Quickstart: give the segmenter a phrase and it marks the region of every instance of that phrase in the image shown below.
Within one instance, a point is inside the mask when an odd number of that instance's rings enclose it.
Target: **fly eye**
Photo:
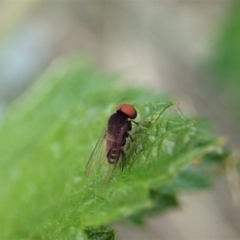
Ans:
[[[133,108],[135,107],[129,104],[122,104],[118,106],[116,110],[119,111],[120,111],[129,117],[129,118],[134,119],[136,118],[137,114],[137,112],[135,108]]]

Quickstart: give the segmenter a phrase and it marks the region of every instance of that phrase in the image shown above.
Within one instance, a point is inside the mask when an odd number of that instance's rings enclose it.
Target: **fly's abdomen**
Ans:
[[[121,153],[121,149],[122,147],[120,142],[112,141],[112,139],[107,139],[107,158],[108,162],[112,164],[117,163]]]
[[[119,158],[122,153],[123,141],[125,144],[126,133],[128,130],[129,125],[128,122],[127,117],[123,114],[117,112],[110,117],[108,123],[108,128],[106,138],[105,136],[106,142],[106,150],[107,161],[111,164],[115,164],[118,162]]]

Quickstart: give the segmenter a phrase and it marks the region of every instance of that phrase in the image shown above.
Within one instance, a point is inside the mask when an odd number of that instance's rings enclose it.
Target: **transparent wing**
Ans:
[[[86,167],[86,175],[87,177],[92,176],[99,179],[104,182],[108,182],[111,178],[114,170],[116,166],[116,164],[110,164],[107,160],[107,156],[106,158],[107,152],[106,139],[105,139],[107,135],[107,130],[104,130],[99,139],[91,155]],[[109,149],[112,146],[108,146]]]

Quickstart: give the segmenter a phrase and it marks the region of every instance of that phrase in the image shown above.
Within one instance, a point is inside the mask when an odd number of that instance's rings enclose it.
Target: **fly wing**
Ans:
[[[103,182],[107,182],[111,179],[112,175],[113,172],[116,166],[116,164],[110,164],[107,160],[107,152],[110,147],[111,149],[111,145],[108,144],[108,147],[106,143],[107,130],[104,130],[97,143],[91,155],[86,167],[86,177],[93,176],[103,181]]]

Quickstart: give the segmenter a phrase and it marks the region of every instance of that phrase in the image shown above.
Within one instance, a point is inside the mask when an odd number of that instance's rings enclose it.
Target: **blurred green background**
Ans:
[[[239,127],[240,115],[239,103],[240,87],[240,4],[234,1],[97,1],[0,1],[0,117],[3,118],[6,107],[13,100],[24,92],[31,83],[59,58],[78,55],[93,63],[97,68],[110,73],[119,73],[122,77],[119,83],[120,87],[136,86],[151,89],[155,92],[169,94],[171,98],[179,102],[184,112],[210,118],[214,124],[215,133],[224,137],[237,152],[240,144],[240,131]],[[174,210],[158,217],[149,218],[147,226],[143,230],[129,228],[124,225],[118,226],[117,239],[240,239],[240,205],[238,176],[236,172],[231,172],[226,176],[218,181],[214,190],[196,194],[181,195],[182,209]]]

